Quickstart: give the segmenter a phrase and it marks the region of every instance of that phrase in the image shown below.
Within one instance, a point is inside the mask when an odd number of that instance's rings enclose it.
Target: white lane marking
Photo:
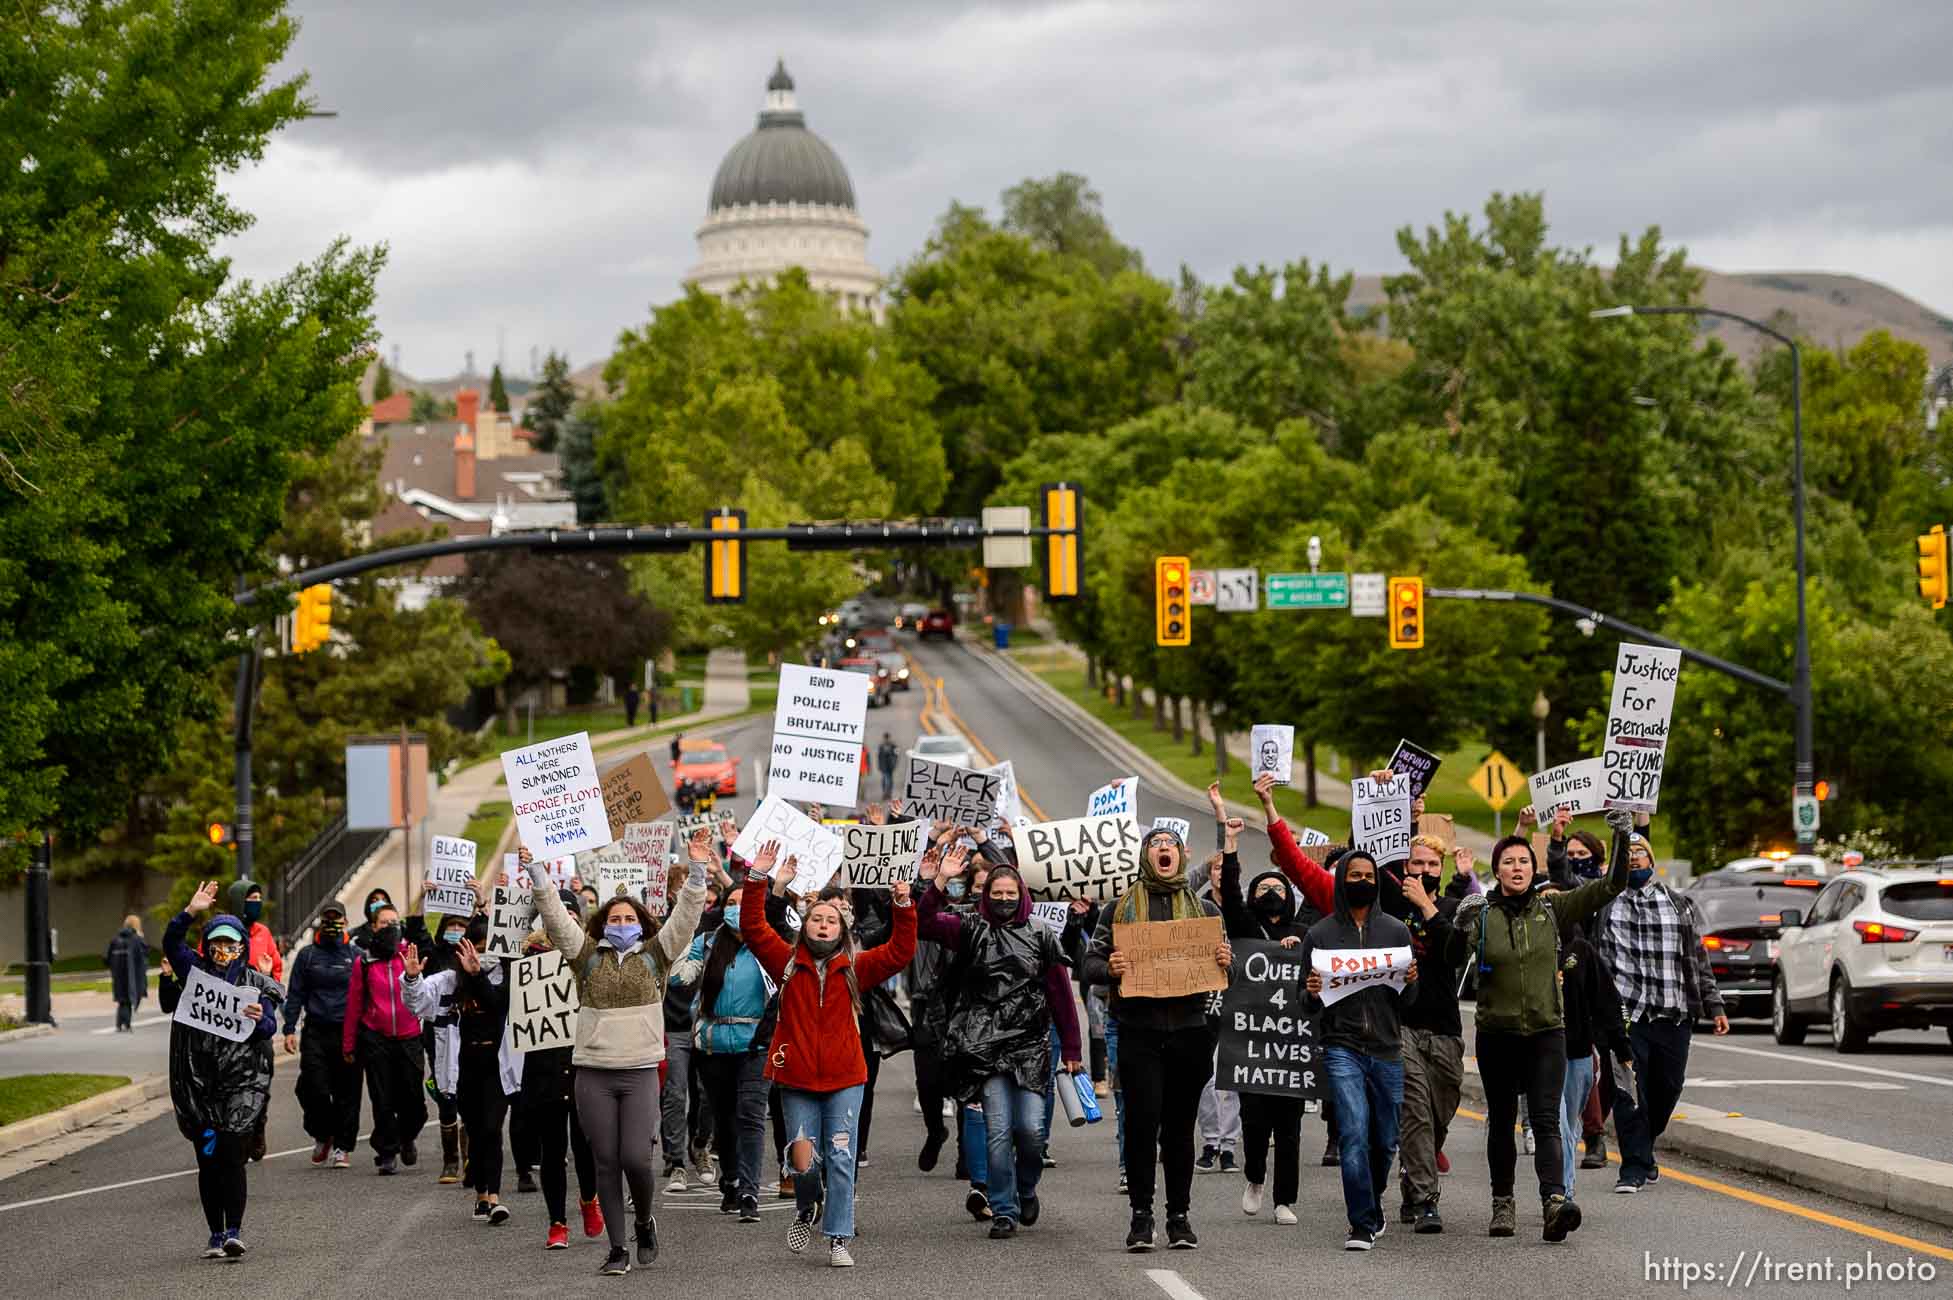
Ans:
[[[1685,1080],[1685,1089],[1763,1086],[1830,1087],[1880,1091],[1905,1091],[1905,1084],[1858,1080],[1785,1079],[1748,1079],[1744,1078],[1716,1079],[1691,1077]]]
[[[1206,1300],[1203,1296],[1175,1271],[1164,1269],[1148,1269],[1145,1274],[1168,1296],[1175,1300]]]
[[[89,1195],[114,1191],[196,1174],[197,1170],[193,1168],[27,1200],[0,1204],[0,1213],[34,1207]],[[267,1153],[267,1160],[313,1151],[310,1144],[302,1147]]]
[[[1706,1040],[1706,1036],[1694,1036],[1691,1044],[1692,1048],[1731,1052],[1793,1064],[1816,1066],[1888,1078],[1919,1082],[1953,1088],[1953,1077],[1938,1076],[1892,1070],[1831,1060],[1821,1056],[1791,1053],[1739,1046]]]
[[[140,1029],[159,1024],[168,1023],[172,1017],[162,1016],[156,1016],[133,1021],[131,1029]],[[93,1035],[107,1035],[117,1032],[116,1026],[112,1025],[88,1031]]]

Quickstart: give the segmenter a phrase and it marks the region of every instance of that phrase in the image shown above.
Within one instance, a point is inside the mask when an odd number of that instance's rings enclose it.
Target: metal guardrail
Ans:
[[[391,833],[387,829],[349,831],[343,813],[323,829],[305,851],[278,874],[275,916],[280,944],[289,944],[327,899],[335,895]]]

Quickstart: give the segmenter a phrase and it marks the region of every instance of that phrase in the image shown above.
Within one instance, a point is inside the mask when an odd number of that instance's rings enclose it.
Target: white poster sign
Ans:
[[[765,788],[768,796],[840,807],[853,807],[857,798],[870,681],[865,674],[783,663]]]
[[[536,911],[531,890],[498,885],[490,891],[490,923],[483,951],[483,955],[504,959],[519,958],[528,935],[536,928]]]
[[[200,967],[191,968],[184,983],[172,1021],[235,1042],[242,1042],[257,1030],[257,1022],[244,1015],[244,1007],[260,1002],[259,991],[254,987],[232,985]]]
[[[478,847],[472,840],[435,834],[431,839],[430,858],[426,879],[431,887],[423,899],[425,913],[472,917],[479,900],[472,886],[475,879]]]
[[[1380,864],[1407,858],[1414,825],[1411,815],[1412,783],[1410,776],[1400,774],[1387,781],[1379,782],[1367,776],[1352,779],[1352,846],[1369,853]]]
[[[1021,878],[1034,899],[1066,901],[1076,898],[1110,903],[1136,878],[1139,868],[1139,833],[1135,818],[1127,814],[1028,824],[1012,828],[1012,837]]]
[[[1314,949],[1311,954],[1312,969],[1322,977],[1321,1000],[1325,1006],[1333,1005],[1350,994],[1369,987],[1389,987],[1402,994],[1412,959],[1411,948],[1404,946],[1395,948],[1337,949]]]
[[[1304,827],[1299,836],[1299,846],[1305,848],[1331,845],[1334,841],[1327,834],[1311,828]]]
[[[511,982],[508,1021],[510,1049],[518,1053],[574,1045],[575,1024],[581,1006],[573,975],[560,951],[549,950],[510,962],[505,970]]]
[[[1276,724],[1260,724],[1252,726],[1250,735],[1251,777],[1256,778],[1271,772],[1279,785],[1288,785],[1292,779],[1294,742],[1294,729],[1292,725]]]
[[[946,821],[956,826],[987,827],[994,817],[1003,789],[1003,779],[995,772],[962,768],[909,754],[902,789],[903,813],[925,822]]]
[[[997,803],[990,826],[997,828],[1007,827],[1015,823],[1023,814],[1011,760],[1005,759],[992,768],[982,769],[985,775],[991,775],[999,778]]]
[[[924,849],[928,822],[908,821],[889,825],[853,824],[840,827],[843,850],[842,883],[844,887],[885,890],[898,881],[914,884],[918,878],[920,858]]]
[[[587,731],[506,752],[501,756],[505,778],[514,806],[520,842],[538,857],[558,857],[594,849],[613,841]]]
[[[1619,647],[1603,753],[1604,777],[1603,802],[1605,808],[1651,814],[1655,813],[1680,666],[1680,650],[1623,642]]]
[[[765,844],[774,840],[780,844],[779,861],[797,858],[795,877],[790,888],[803,897],[817,893],[841,866],[843,848],[840,838],[832,829],[814,821],[777,795],[769,795],[760,805],[731,848],[733,854],[750,864]]]
[[[652,873],[650,865],[632,856],[620,842],[583,856],[579,872],[582,879],[596,888],[600,902],[621,896],[631,897],[644,902]],[[661,867],[656,874],[665,875]]]
[[[1176,834],[1184,844],[1189,842],[1191,830],[1191,823],[1184,819],[1163,816],[1155,818],[1151,826],[1151,830],[1169,830]]]
[[[1531,801],[1542,823],[1549,821],[1555,810],[1564,806],[1574,815],[1598,812],[1605,810],[1603,794],[1605,772],[1604,759],[1598,757],[1579,760],[1547,769],[1529,778]]]
[[[1062,937],[1068,925],[1071,907],[1069,903],[1064,901],[1032,902],[1031,909],[1033,922],[1045,928],[1055,937]]]
[[[1124,816],[1136,819],[1137,813],[1136,795],[1137,787],[1137,777],[1127,777],[1110,783],[1095,790],[1088,799],[1088,817]]]
[[[633,823],[627,826],[623,845],[625,853],[634,861],[643,863],[647,870],[647,884],[642,898],[654,916],[663,917],[669,909],[668,897],[670,850],[674,829],[672,822],[661,820],[647,823]]]

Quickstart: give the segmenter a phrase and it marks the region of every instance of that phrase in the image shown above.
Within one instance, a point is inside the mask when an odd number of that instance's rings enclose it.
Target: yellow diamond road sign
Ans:
[[[1469,784],[1495,811],[1502,811],[1513,797],[1526,789],[1526,779],[1516,766],[1501,753],[1493,751],[1470,776]]]

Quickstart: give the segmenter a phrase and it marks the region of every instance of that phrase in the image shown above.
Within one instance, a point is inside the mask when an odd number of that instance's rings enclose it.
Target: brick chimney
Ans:
[[[476,432],[478,415],[480,406],[480,394],[478,390],[465,388],[459,390],[456,395],[457,417],[471,435]]]
[[[453,446],[455,474],[454,493],[455,500],[462,502],[472,501],[475,497],[477,484],[475,438],[471,431],[464,429],[455,434]],[[473,398],[473,392],[464,392],[462,396]]]

